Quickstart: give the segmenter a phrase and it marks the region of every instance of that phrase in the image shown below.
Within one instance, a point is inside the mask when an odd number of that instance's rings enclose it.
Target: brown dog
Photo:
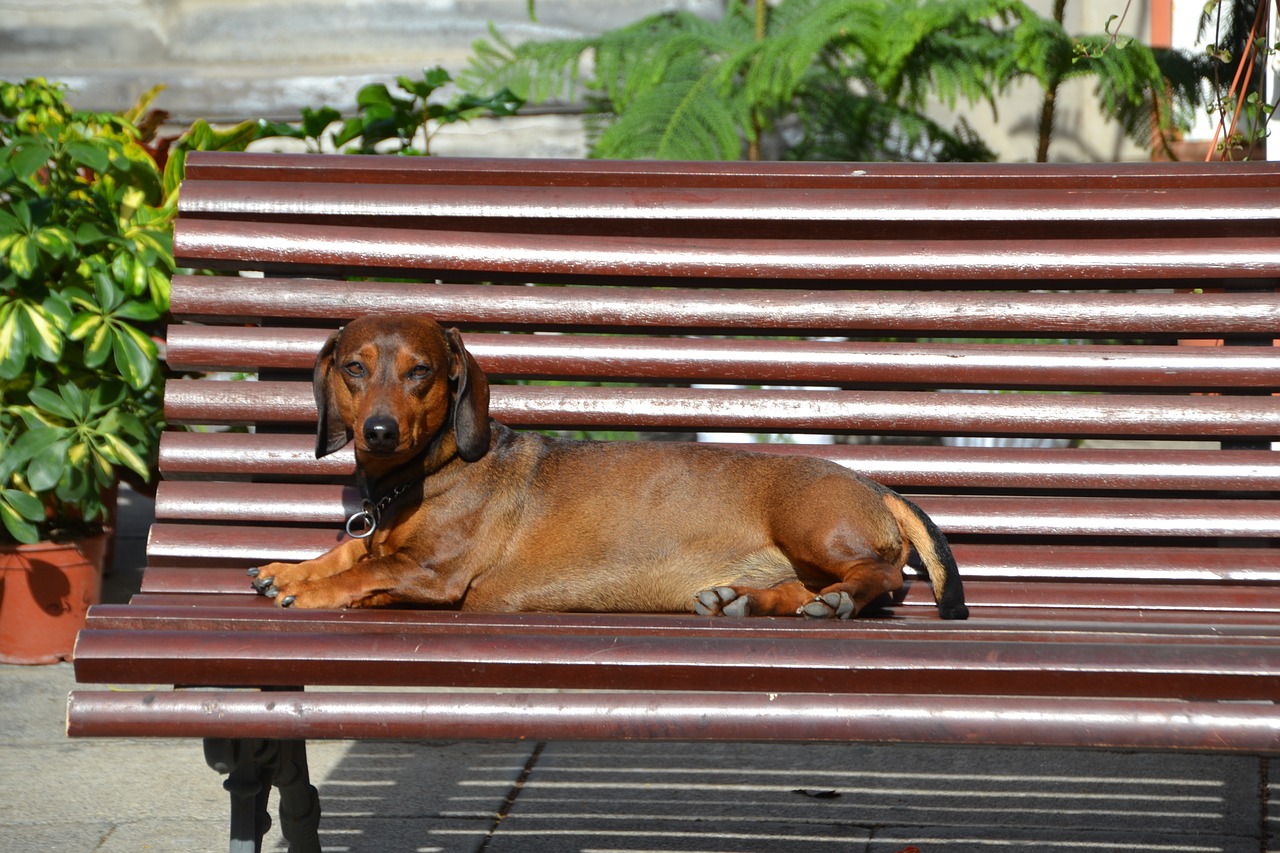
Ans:
[[[329,338],[317,360],[313,382],[319,413],[317,457],[335,452],[354,436],[358,475],[367,503],[347,525],[352,537],[317,559],[295,564],[272,563],[249,571],[255,587],[281,605],[315,608],[365,607],[399,603],[497,611],[694,611],[706,615],[793,615],[848,618],[903,583],[902,569],[913,544],[927,568],[941,616],[959,620],[967,616],[958,570],[944,537],[922,511],[894,492],[828,461],[672,443],[568,441],[514,431],[488,418],[488,383],[456,331],[421,318],[364,317]]]

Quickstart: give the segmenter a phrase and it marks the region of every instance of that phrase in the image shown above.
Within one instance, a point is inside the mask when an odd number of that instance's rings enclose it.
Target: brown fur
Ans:
[[[899,495],[833,463],[795,456],[774,456],[681,443],[579,442],[515,432],[488,418],[488,383],[456,332],[423,318],[365,317],[331,337],[316,362],[315,388],[320,417],[316,455],[334,452],[354,436],[358,475],[373,505],[394,494],[369,539],[349,539],[317,559],[295,564],[273,563],[250,571],[256,587],[284,606],[330,608],[409,604],[496,611],[690,611],[706,614],[852,616],[886,593],[898,591],[911,544],[923,558],[944,618],[966,618],[960,581],[946,541],[923,513]]]

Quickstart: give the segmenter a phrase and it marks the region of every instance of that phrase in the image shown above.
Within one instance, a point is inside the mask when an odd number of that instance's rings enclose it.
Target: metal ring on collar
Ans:
[[[377,519],[371,511],[361,510],[348,518],[346,524],[346,533],[351,537],[357,539],[364,539],[370,537],[375,531],[377,527]]]

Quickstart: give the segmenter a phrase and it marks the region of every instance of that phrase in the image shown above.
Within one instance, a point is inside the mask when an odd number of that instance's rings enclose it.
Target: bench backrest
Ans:
[[[144,593],[251,592],[239,568],[271,560],[307,558],[335,544],[345,516],[358,509],[350,451],[315,460],[310,372],[315,353],[334,327],[365,313],[422,313],[462,329],[469,348],[493,380],[492,415],[514,427],[723,440],[734,434],[782,436],[753,450],[825,455],[913,496],[950,536],[974,605],[1007,609],[1069,607],[1247,609],[1258,586],[1280,587],[1280,453],[1280,350],[1271,344],[1280,327],[1280,166],[1272,164],[1113,164],[1092,166],[835,164],[684,164],[195,153],[189,158],[174,246],[181,265],[230,275],[178,275],[174,280],[168,366],[185,377],[168,382],[165,415],[179,429],[166,433]],[[908,604],[928,604],[928,594],[913,589]]]

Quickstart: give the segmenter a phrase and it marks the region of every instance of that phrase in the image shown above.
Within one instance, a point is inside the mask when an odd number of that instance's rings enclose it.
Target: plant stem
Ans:
[[[1056,105],[1056,98],[1060,81],[1059,77],[1056,73],[1046,86],[1040,117],[1039,126],[1036,162],[1047,162],[1052,134],[1055,121]],[[1055,0],[1053,15],[1054,20],[1060,25],[1064,23],[1066,0]]]
[[[753,113],[752,118],[751,137],[748,143],[746,157],[748,161],[760,161],[762,157],[760,141],[760,137],[762,130],[758,116]],[[755,40],[758,44],[764,40],[766,33],[766,24],[767,4],[766,0],[754,0]]]

